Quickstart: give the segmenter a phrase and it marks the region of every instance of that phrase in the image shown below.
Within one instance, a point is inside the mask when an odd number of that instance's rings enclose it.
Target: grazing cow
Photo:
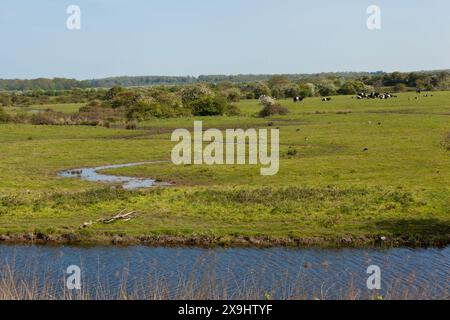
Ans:
[[[295,96],[294,98],[293,96],[293,101],[294,103],[298,102],[302,102],[304,99],[304,97],[299,96]]]
[[[331,101],[332,98],[330,97],[325,97],[327,98],[323,98],[322,101],[326,102]]]
[[[365,97],[367,97],[367,94],[364,92],[362,92],[357,95],[360,96],[364,98]]]
[[[421,94],[421,89],[417,88],[416,91],[417,94]]]

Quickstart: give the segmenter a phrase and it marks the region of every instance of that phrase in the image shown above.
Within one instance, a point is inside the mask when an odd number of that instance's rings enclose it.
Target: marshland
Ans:
[[[388,299],[448,298],[448,247],[450,236],[450,93],[444,86],[424,88],[419,92],[413,84],[374,88],[370,82],[329,75],[320,81],[282,76],[268,77],[267,81],[237,83],[226,81],[132,87],[82,88],[59,90],[42,89],[6,90],[1,93],[0,130],[0,219],[1,297],[34,299],[109,298],[163,298]],[[274,176],[261,176],[259,165],[176,165],[171,162],[171,132],[180,128],[192,130],[194,121],[202,121],[204,130],[239,128],[278,129],[280,133],[280,171]],[[114,279],[86,280],[84,292],[66,292],[62,283],[67,255],[71,264],[83,264],[83,256],[91,259],[84,270],[89,274],[113,275]],[[378,259],[385,260],[387,275],[382,292],[372,292],[365,288],[366,268]],[[356,99],[360,91],[395,92],[395,97],[388,99]],[[338,289],[325,290],[338,269],[345,270],[346,280]],[[141,270],[129,274],[136,281],[121,282],[131,264]],[[424,261],[433,261],[437,277],[429,281],[427,265]],[[36,266],[36,261],[49,261],[61,257],[59,266]],[[371,76],[388,85],[391,74]],[[202,271],[213,268],[219,279],[214,280]],[[49,283],[40,283],[46,272],[50,272]],[[117,255],[127,257],[116,263],[110,258]],[[146,268],[149,263],[164,264],[151,270]],[[260,96],[275,97],[267,105]],[[406,268],[402,263],[410,258],[413,266]],[[417,77],[423,80],[432,75],[418,73]],[[157,277],[161,270],[174,273]],[[327,263],[334,271],[324,274]],[[138,187],[128,188],[126,183],[137,183]],[[301,102],[294,102],[295,95],[304,98]],[[235,283],[246,283],[244,288],[235,287]],[[188,270],[179,269],[182,265],[192,265]],[[156,276],[149,284],[145,279],[149,276]],[[93,255],[101,261],[95,266]],[[216,265],[213,259],[226,260]],[[179,264],[169,261],[180,258]]]

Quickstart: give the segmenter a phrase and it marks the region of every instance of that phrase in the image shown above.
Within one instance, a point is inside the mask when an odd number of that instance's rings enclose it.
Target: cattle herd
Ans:
[[[390,93],[383,93],[373,92],[369,93],[361,92],[355,97],[358,99],[385,99],[396,98],[397,96]],[[294,103],[298,102],[302,102],[305,98],[301,96],[296,96],[292,98]],[[322,98],[323,103],[324,102],[328,102],[332,100],[332,98],[330,97],[326,97]],[[354,98],[353,96],[352,99]]]
[[[376,92],[372,92],[368,93],[364,92],[361,92],[357,94],[356,99],[360,100],[363,99],[386,99],[397,98],[397,96],[393,94],[388,92],[384,93]],[[301,102],[306,98],[301,96],[300,96],[296,96],[292,98],[294,102]],[[332,100],[332,98],[330,97],[324,97],[321,101],[328,102]],[[417,88],[416,93],[420,95],[422,91],[418,89]],[[433,96],[432,94],[430,95],[427,94],[423,97]],[[352,100],[356,97],[352,96]],[[419,97],[415,97],[416,100]]]
[[[390,93],[385,93],[373,92],[369,93],[361,92],[355,97],[358,99],[386,99],[395,98],[398,97]]]

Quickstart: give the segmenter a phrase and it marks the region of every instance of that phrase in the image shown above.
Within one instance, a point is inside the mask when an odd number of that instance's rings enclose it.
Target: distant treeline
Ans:
[[[131,87],[137,87],[161,85],[182,85],[200,83],[214,84],[224,82],[229,82],[235,84],[258,82],[269,82],[273,77],[281,76],[290,81],[304,84],[309,83],[317,84],[323,82],[332,82],[339,87],[347,81],[356,81],[359,83],[376,88],[391,87],[397,86],[400,89],[416,87],[427,90],[431,90],[446,89],[450,88],[450,83],[449,79],[450,71],[425,71],[405,73],[395,72],[391,73],[377,72],[345,72],[310,74],[297,74],[271,75],[267,74],[253,75],[202,75],[197,77],[189,76],[137,76],[131,77],[127,76],[106,78],[102,79],[82,80],[59,78],[48,79],[42,78],[26,80],[16,79],[0,79],[0,91],[63,90],[97,88],[110,88],[114,86]]]

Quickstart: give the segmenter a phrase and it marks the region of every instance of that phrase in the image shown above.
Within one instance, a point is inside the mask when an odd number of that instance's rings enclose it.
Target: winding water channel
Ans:
[[[151,162],[142,162],[102,166],[90,168],[71,169],[60,172],[57,176],[68,178],[77,178],[88,181],[95,182],[116,183],[121,184],[124,189],[131,190],[143,188],[148,188],[154,186],[166,186],[170,185],[169,183],[161,182],[151,179],[131,177],[102,174],[98,172],[104,170],[114,169],[151,164],[163,163],[166,161],[153,161]]]

